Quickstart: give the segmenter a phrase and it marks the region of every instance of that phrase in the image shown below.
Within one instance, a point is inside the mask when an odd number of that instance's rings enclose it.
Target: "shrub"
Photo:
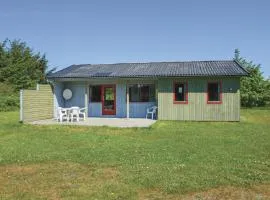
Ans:
[[[18,109],[19,107],[19,96],[18,92],[15,92],[13,87],[10,85],[4,83],[0,83],[0,111],[13,111]]]

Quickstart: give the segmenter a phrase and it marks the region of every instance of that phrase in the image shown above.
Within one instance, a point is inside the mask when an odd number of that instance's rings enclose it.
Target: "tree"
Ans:
[[[269,93],[270,86],[270,82],[269,80],[265,80],[262,74],[260,65],[259,64],[255,64],[251,61],[247,61],[247,60],[240,56],[240,52],[237,48],[235,51],[235,55],[234,59],[242,65],[250,74],[248,77],[242,77],[240,86],[241,85],[240,89],[241,95],[241,105],[247,107],[259,106],[263,106],[267,103],[266,102],[270,100],[270,91]]]
[[[15,89],[15,90],[31,88],[35,86],[38,83],[46,83],[46,74],[48,70],[47,60],[45,54],[41,55],[39,52],[35,53],[31,48],[27,46],[25,42],[21,42],[20,40],[15,40],[11,41],[7,39],[0,44],[0,82],[12,85]]]

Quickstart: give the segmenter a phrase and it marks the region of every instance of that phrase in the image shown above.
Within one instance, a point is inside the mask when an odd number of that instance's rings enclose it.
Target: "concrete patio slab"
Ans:
[[[94,118],[90,117],[92,118],[88,118],[84,121],[74,122],[58,122],[54,119],[50,119],[35,121],[30,123],[30,124],[39,125],[56,125],[54,124],[63,125],[69,125],[88,126],[101,126],[118,127],[122,128],[141,127],[148,127],[155,123],[157,121],[155,120],[140,118],[132,118],[128,119],[124,118]]]

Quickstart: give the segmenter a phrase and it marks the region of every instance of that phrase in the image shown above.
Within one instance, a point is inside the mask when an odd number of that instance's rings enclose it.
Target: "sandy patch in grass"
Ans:
[[[194,199],[213,200],[211,199],[218,200],[223,200],[234,199],[241,200],[254,199],[259,200],[266,199],[270,199],[270,185],[255,185],[257,186],[252,186],[247,188],[233,187],[222,187],[208,190],[203,192],[191,194],[185,196],[181,199],[188,200]]]
[[[270,199],[270,185],[257,185],[243,188],[237,187],[222,187],[211,189],[205,191],[183,194],[167,194],[160,189],[141,189],[136,192],[136,188],[134,186],[123,183],[120,178],[120,173],[115,167],[98,167],[76,163],[62,162],[56,162],[52,163],[48,163],[25,165],[10,165],[0,166],[0,199],[48,199],[52,200],[61,199],[123,199],[160,200],[164,199],[173,200],[177,199],[192,200],[219,200],[236,199],[241,200],[252,199],[259,200]]]
[[[28,165],[24,166],[12,165],[0,166],[0,199],[53,199],[51,200],[60,199],[75,199],[79,197],[87,199],[92,196],[99,196],[100,191],[106,192],[104,185],[116,187],[119,185],[118,171],[114,168],[110,167],[104,168],[98,168],[91,166],[79,164],[56,162],[58,163],[36,164]]]
[[[174,200],[178,199],[185,200],[254,200],[266,200],[270,199],[270,185],[256,185],[249,187],[245,188],[235,187],[221,187],[199,192],[190,193],[182,195],[174,194],[166,194],[157,189],[153,190],[140,190],[139,193],[139,199],[142,200],[153,200],[151,199],[160,200],[164,199],[169,200]]]

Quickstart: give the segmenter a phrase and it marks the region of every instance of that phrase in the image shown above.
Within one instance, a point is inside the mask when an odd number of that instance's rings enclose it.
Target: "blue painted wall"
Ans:
[[[70,107],[74,106],[85,107],[85,94],[86,86],[85,82],[68,82],[62,83],[58,82],[60,83],[55,83],[55,98],[54,102],[55,106],[55,113],[58,106],[65,107]],[[105,115],[107,116],[102,115],[102,104],[95,102],[91,103],[90,101],[88,104],[88,117],[109,117],[126,118],[126,84],[116,84],[116,115]],[[140,103],[130,103],[129,109],[131,118],[145,118],[146,113],[146,109],[151,106],[156,105],[156,102],[144,102]],[[72,98],[67,101],[63,99],[62,94],[63,90],[67,88],[72,90]]]
[[[113,117],[122,118],[126,117],[126,85],[124,84],[116,84],[116,115],[102,115],[102,103],[92,102],[94,103],[89,102],[89,106],[88,115],[90,117]]]
[[[117,117],[121,118],[126,117],[126,84],[117,84],[116,89],[116,117]]]
[[[92,102],[94,103],[89,102],[88,111],[88,116],[91,117],[101,117],[102,115],[102,103],[96,102]]]
[[[85,87],[86,87],[85,83],[81,82],[68,82],[64,84],[64,89],[70,89],[72,92],[72,98],[69,100],[64,100],[64,107],[70,107],[74,106],[85,107]]]
[[[147,108],[151,107],[157,104],[155,103],[157,102],[142,102],[138,103],[130,103],[129,109],[130,111],[130,117],[133,118],[145,118],[146,116],[146,114]]]
[[[57,115],[57,108],[60,107],[64,107],[64,100],[62,96],[62,92],[64,87],[64,84],[60,82],[55,82],[54,85],[54,91],[53,89],[54,93],[54,117],[58,116]]]
[[[84,99],[85,97],[85,84],[81,82],[55,82],[54,85],[54,115],[56,118],[57,108],[60,107],[70,107],[74,106],[85,107]],[[67,89],[71,89],[72,93],[72,98],[69,100],[65,100],[63,97],[63,90],[69,88]]]

